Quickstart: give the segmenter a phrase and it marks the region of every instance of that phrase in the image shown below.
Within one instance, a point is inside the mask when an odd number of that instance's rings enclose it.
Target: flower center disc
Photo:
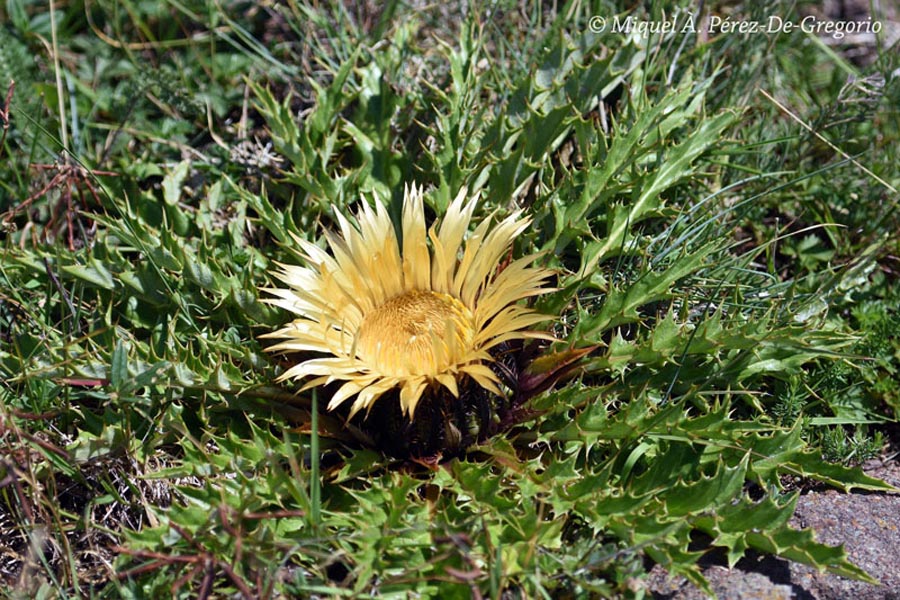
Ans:
[[[458,300],[449,295],[427,291],[410,291],[389,300],[365,316],[357,337],[357,356],[386,375],[436,375],[458,361],[471,347],[474,336],[474,321],[471,311]]]

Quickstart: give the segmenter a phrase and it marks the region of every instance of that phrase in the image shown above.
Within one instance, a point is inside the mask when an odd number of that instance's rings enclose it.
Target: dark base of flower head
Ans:
[[[538,415],[528,408],[529,400],[567,377],[576,369],[580,359],[594,350],[597,346],[541,354],[540,344],[524,344],[516,342],[500,344],[491,350],[492,360],[488,364],[501,383],[500,387],[511,391],[509,395],[499,396],[487,390],[466,375],[457,380],[459,396],[455,396],[444,386],[435,384],[425,390],[417,405],[412,421],[401,410],[399,389],[385,393],[366,411],[360,411],[350,421],[351,429],[360,441],[378,451],[397,458],[421,459],[427,462],[461,455],[469,448]],[[347,406],[336,409],[346,416]]]
[[[367,416],[363,412],[353,419],[353,424],[370,438],[375,447],[386,454],[399,458],[426,458],[438,456],[447,457],[461,454],[470,446],[484,440],[498,432],[498,427],[509,408],[507,400],[491,393],[465,376],[459,382],[459,398],[455,397],[443,386],[434,386],[426,391],[418,405],[412,422],[401,410],[398,391],[386,394],[375,403]]]
[[[381,397],[366,415],[364,410],[351,420],[353,424],[377,450],[394,457],[427,459],[452,457],[463,454],[470,446],[480,443],[513,425],[518,414],[517,395],[513,394],[512,399],[495,395],[467,376],[463,376],[457,381],[459,396],[454,396],[445,386],[435,385],[426,391],[418,404],[412,422],[401,410],[398,391],[389,392]],[[523,350],[521,342],[501,343],[490,351],[494,360],[488,364],[502,383],[501,387],[515,388]]]

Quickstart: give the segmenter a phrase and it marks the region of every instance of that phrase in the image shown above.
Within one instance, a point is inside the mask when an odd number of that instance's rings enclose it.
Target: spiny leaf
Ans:
[[[597,315],[585,315],[579,322],[575,332],[576,339],[594,340],[598,334],[611,327],[638,320],[640,316],[637,309],[651,302],[665,299],[669,294],[673,284],[701,268],[706,258],[714,251],[716,244],[711,243],[696,252],[681,256],[666,269],[660,272],[647,272],[625,288],[611,287]]]
[[[91,258],[88,265],[65,265],[61,267],[62,271],[98,287],[111,291],[115,289],[115,282],[112,275],[104,264],[94,258]]]
[[[577,368],[579,360],[599,347],[595,345],[586,348],[570,349],[541,356],[532,361],[519,375],[516,389],[518,397],[523,401],[552,387],[562,379],[571,374],[573,370]]]

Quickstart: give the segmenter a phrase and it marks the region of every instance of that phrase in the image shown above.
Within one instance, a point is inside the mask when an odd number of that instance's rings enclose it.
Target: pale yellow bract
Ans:
[[[283,339],[267,350],[285,352],[315,352],[329,356],[308,359],[288,369],[278,380],[315,376],[303,389],[344,380],[327,405],[332,410],[356,394],[350,414],[369,408],[385,393],[398,387],[402,411],[411,419],[422,396],[430,387],[443,386],[459,397],[458,379],[466,375],[489,391],[501,395],[498,378],[488,365],[494,360],[489,350],[509,340],[551,336],[525,329],[553,318],[516,303],[523,299],[552,290],[543,286],[551,271],[532,265],[537,255],[522,257],[499,269],[515,238],[531,224],[518,210],[491,228],[489,217],[466,236],[478,196],[467,199],[464,189],[449,206],[439,226],[436,222],[426,234],[422,189],[406,188],[402,214],[402,249],[386,208],[376,200],[374,210],[364,201],[355,226],[338,213],[341,235],[326,234],[330,254],[313,243],[294,237],[306,266],[281,265],[276,275],[288,287],[264,290],[276,297],[265,301],[299,315],[291,324],[264,337]]]

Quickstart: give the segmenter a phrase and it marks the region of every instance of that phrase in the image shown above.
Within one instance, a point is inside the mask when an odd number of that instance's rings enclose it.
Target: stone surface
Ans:
[[[711,557],[703,571],[719,599],[725,600],[778,599],[815,600],[900,600],[900,493],[843,493],[833,490],[806,492],[799,500],[795,514],[790,523],[792,527],[814,529],[818,541],[831,545],[843,544],[850,560],[881,583],[875,585],[817,571],[813,568],[772,557],[747,556],[731,570]],[[648,588],[654,598],[670,600],[697,600],[707,598],[705,594],[683,578],[669,576],[661,567],[654,567],[648,582]],[[890,460],[868,464],[865,468],[867,473],[900,488],[900,463],[895,456]]]

